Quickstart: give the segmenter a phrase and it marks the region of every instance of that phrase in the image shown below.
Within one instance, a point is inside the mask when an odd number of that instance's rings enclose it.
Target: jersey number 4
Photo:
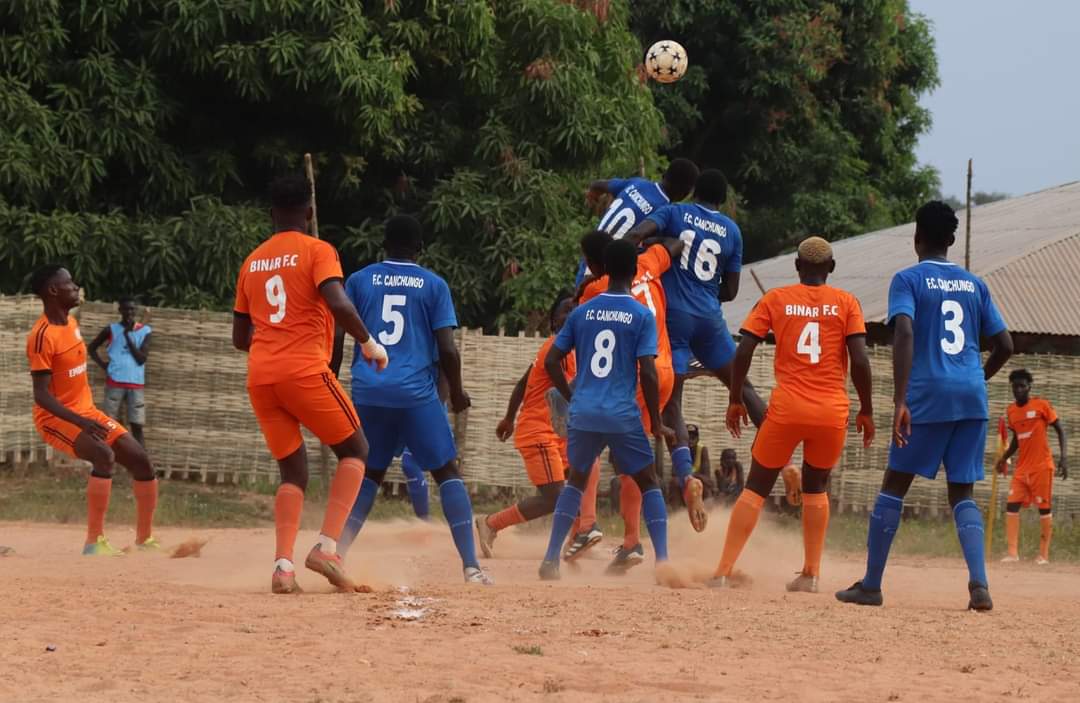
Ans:
[[[797,342],[797,346],[796,350],[798,354],[808,356],[811,364],[819,364],[821,352],[820,339],[820,327],[819,322],[813,321],[807,323],[801,332]]]

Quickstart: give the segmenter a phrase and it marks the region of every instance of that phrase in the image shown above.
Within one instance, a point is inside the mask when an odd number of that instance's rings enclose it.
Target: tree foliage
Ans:
[[[418,212],[430,235],[424,261],[449,279],[466,324],[520,323],[530,311],[542,309],[573,268],[577,238],[590,222],[581,204],[581,183],[596,173],[634,169],[640,155],[653,163],[660,138],[660,116],[635,69],[641,49],[630,30],[627,4],[533,0],[497,4],[480,0],[9,0],[0,5],[0,220],[6,242],[0,257],[0,284],[7,293],[19,289],[33,266],[50,259],[67,260],[95,298],[136,292],[159,304],[227,307],[239,262],[269,230],[261,195],[272,175],[299,168],[304,151],[316,156],[321,234],[340,246],[348,269],[377,258],[380,222],[396,212]]]
[[[906,0],[770,0],[764,3],[735,0],[634,0],[632,26],[644,43],[673,37],[687,48],[691,69],[679,84],[653,88],[665,120],[669,151],[725,170],[737,193],[748,258],[772,256],[809,232],[835,239],[907,220],[938,183],[934,170],[917,165],[914,153],[917,139],[930,125],[929,113],[917,103],[919,96],[937,84],[937,65],[928,22],[908,9]]]

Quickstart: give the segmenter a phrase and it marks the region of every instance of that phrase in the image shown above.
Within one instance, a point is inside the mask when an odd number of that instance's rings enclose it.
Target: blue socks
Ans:
[[[379,484],[365,477],[361,485],[359,493],[348,517],[345,525],[337,542],[337,553],[344,556],[365,522],[375,502],[379,489]]]
[[[985,535],[983,525],[981,512],[975,502],[971,498],[961,501],[954,506],[953,513],[959,540],[969,571],[969,581],[988,586],[988,582],[985,567],[984,544]]]
[[[410,451],[406,448],[401,457],[401,464],[403,472],[407,479],[407,488],[416,516],[423,520],[427,520],[430,514],[428,484],[426,474],[418,464]]]
[[[480,567],[476,556],[473,529],[473,515],[471,502],[464,483],[460,478],[443,481],[439,487],[443,513],[449,525],[455,545],[462,559],[463,567]]]
[[[678,446],[671,450],[670,454],[673,470],[675,475],[678,479],[680,489],[685,488],[686,480],[692,475],[693,469],[693,462],[691,452],[687,445]]]
[[[552,529],[547,550],[545,556],[545,561],[559,562],[560,556],[560,550],[580,510],[583,492],[572,485],[566,484],[559,495],[553,512]]]
[[[868,552],[866,573],[862,580],[863,588],[869,590],[880,590],[882,578],[893,539],[899,526],[903,507],[903,499],[892,495],[880,492],[870,516],[867,543]]]
[[[644,520],[652,542],[656,560],[658,562],[666,561],[668,557],[667,550],[667,517],[666,508],[661,490],[657,487],[647,491],[642,495]]]

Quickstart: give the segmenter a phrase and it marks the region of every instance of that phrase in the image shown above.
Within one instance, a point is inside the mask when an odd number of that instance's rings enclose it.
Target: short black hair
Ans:
[[[311,203],[311,187],[306,178],[293,175],[276,178],[270,185],[269,190],[271,205],[275,208],[286,210],[298,210],[308,207]]]
[[[604,252],[614,239],[611,234],[602,230],[595,230],[586,234],[582,237],[580,246],[587,262],[595,262],[603,264],[604,260]]]
[[[664,175],[664,179],[672,187],[685,196],[693,191],[700,174],[699,168],[692,160],[685,158],[676,158],[671,162]]]
[[[138,302],[134,296],[130,295],[124,295],[119,297],[117,301],[118,306],[127,303],[134,305],[138,305]]]
[[[694,193],[697,200],[710,204],[721,204],[727,201],[728,182],[723,173],[717,169],[707,169],[701,173],[696,182]]]
[[[620,239],[611,242],[604,250],[604,263],[607,275],[613,279],[633,279],[637,270],[637,249],[634,244],[624,239]]]
[[[57,263],[48,263],[37,268],[32,274],[30,280],[30,288],[32,293],[40,298],[44,298],[44,294],[46,289],[53,278],[59,271],[65,269],[64,265]]]
[[[1011,372],[1008,378],[1009,382],[1013,383],[1019,380],[1025,380],[1029,385],[1033,383],[1033,375],[1028,370],[1020,368],[1022,369],[1017,369]]]
[[[392,217],[386,221],[384,228],[384,245],[387,249],[402,252],[418,252],[422,249],[423,241],[423,228],[419,221],[411,215],[401,214]]]
[[[938,249],[947,248],[955,242],[955,235],[959,222],[952,207],[941,201],[934,200],[927,203],[920,207],[916,215],[916,225],[918,233],[923,242]]]
[[[573,297],[570,292],[563,290],[558,293],[549,310],[549,323],[552,328],[554,328],[554,322],[557,311],[563,303]]]

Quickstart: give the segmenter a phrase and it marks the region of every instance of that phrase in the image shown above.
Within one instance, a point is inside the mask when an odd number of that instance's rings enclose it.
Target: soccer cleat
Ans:
[[[883,603],[883,596],[880,589],[875,590],[865,589],[860,580],[847,589],[836,592],[835,597],[842,602],[868,606],[881,606]]]
[[[150,536],[143,542],[137,545],[137,550],[145,552],[158,552],[163,551],[163,547],[159,541],[154,536]]]
[[[614,550],[614,557],[612,561],[606,569],[606,573],[611,574],[622,574],[634,567],[644,562],[644,550],[640,543],[629,549],[621,545]]]
[[[559,564],[557,561],[548,561],[546,560],[542,562],[539,571],[539,576],[542,581],[553,581],[561,579]]]
[[[732,588],[733,586],[728,576],[717,576],[710,579],[705,582],[706,587],[719,590]]]
[[[355,586],[345,573],[343,562],[340,555],[324,553],[317,543],[309,553],[305,561],[305,567],[325,577],[331,584],[340,589],[348,591],[355,591]]]
[[[1046,558],[1040,556],[1035,559],[1035,564],[1040,566],[1045,565],[1049,565],[1050,561]]]
[[[591,548],[602,540],[603,534],[594,523],[591,527],[577,534],[565,550],[562,558],[567,561],[574,561]]]
[[[970,597],[968,609],[978,611],[991,611],[993,607],[992,600],[987,586],[974,582],[969,582],[969,591]]]
[[[688,510],[688,515],[693,529],[699,533],[705,530],[707,523],[708,515],[705,510],[703,496],[704,488],[701,480],[695,477],[689,477],[686,481],[683,493],[684,500]]]
[[[1001,559],[1001,563],[1012,563],[1019,562],[1020,558],[1016,555],[1007,555]]]
[[[487,523],[487,516],[480,516],[475,521],[478,537],[478,542],[482,553],[485,558],[492,558],[493,554],[493,543],[497,535],[497,531],[491,528]]]
[[[121,550],[116,548],[111,545],[104,535],[100,535],[95,542],[91,543],[85,544],[82,554],[89,556],[123,556],[125,553]]]
[[[272,577],[272,593],[277,594],[295,594],[302,593],[302,590],[297,583],[294,571],[287,571],[279,567],[276,567]]]
[[[473,584],[477,584],[489,586],[494,585],[494,581],[488,574],[478,567],[466,567],[464,570],[464,579],[466,583]]]
[[[786,584],[786,591],[791,592],[818,593],[819,580],[817,576],[810,575],[800,572],[793,581]]]

